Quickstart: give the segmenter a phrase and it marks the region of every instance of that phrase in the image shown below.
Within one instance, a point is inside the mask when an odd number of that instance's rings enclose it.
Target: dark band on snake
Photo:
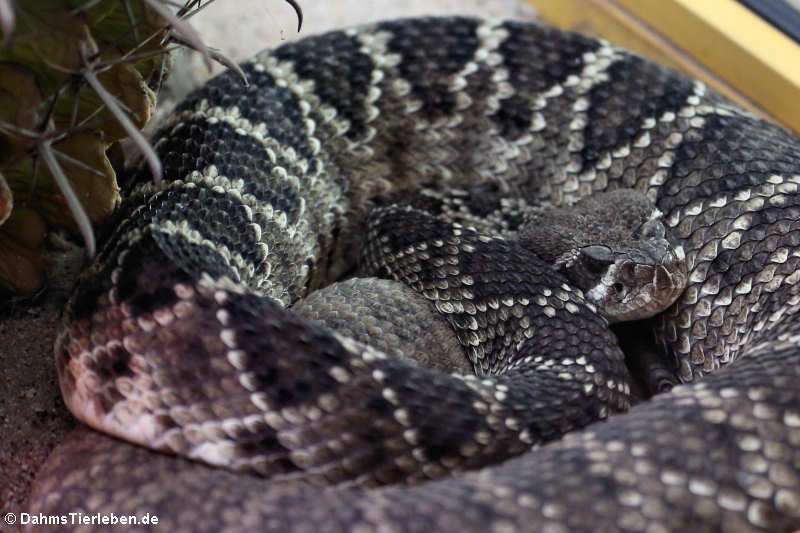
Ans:
[[[800,528],[800,200],[800,142],[794,134],[750,115],[703,85],[601,41],[528,24],[459,18],[423,18],[388,22],[315,36],[262,53],[243,66],[251,84],[244,88],[231,73],[218,76],[182,103],[153,139],[164,168],[164,185],[154,186],[144,170],[128,185],[119,223],[75,291],[55,351],[64,399],[79,420],[126,443],[85,429],[58,449],[39,475],[30,510],[51,514],[75,511],[159,514],[160,527],[173,531],[730,531],[790,531]],[[633,406],[632,377],[609,320],[654,316],[638,324],[646,384],[684,383]],[[451,373],[437,366],[441,360],[456,362]],[[342,280],[362,272],[368,281]],[[626,313],[637,302],[645,311]]]

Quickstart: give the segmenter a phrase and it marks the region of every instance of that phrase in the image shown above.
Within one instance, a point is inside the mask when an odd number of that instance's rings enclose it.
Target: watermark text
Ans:
[[[132,515],[112,513],[89,513],[76,511],[63,514],[51,514],[22,512],[18,513],[8,512],[3,515],[3,522],[9,525],[18,525],[49,526],[55,525],[68,526],[113,525],[127,526],[134,525],[157,525],[159,520],[155,514],[147,513],[140,515]]]

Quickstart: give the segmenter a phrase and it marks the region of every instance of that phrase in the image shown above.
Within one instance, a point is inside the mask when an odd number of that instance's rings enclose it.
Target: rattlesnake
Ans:
[[[702,85],[603,42],[534,25],[459,18],[427,18],[385,22],[290,43],[242,65],[251,82],[247,89],[225,73],[182,103],[154,140],[169,181],[161,188],[148,183],[143,172],[132,180],[115,229],[72,298],[55,352],[66,402],[80,419],[132,440],[268,477],[232,472],[128,444],[84,430],[59,448],[40,473],[31,501],[32,513],[157,514],[162,527],[176,531],[305,530],[400,531],[788,531],[800,527],[800,332],[795,324],[800,292],[800,143],[793,134],[748,114]],[[440,298],[440,310],[469,327],[470,304],[485,316],[492,334],[466,338],[473,347],[515,336],[504,324],[521,324],[529,306],[558,318],[522,327],[542,337],[541,351],[525,356],[530,379],[560,378],[565,390],[523,384],[514,359],[476,367],[485,374],[468,379],[419,368],[300,318],[284,308],[319,286],[350,272],[367,215],[389,194],[451,180],[493,184],[529,201],[564,206],[602,190],[638,189],[658,208],[688,264],[688,286],[667,312],[638,326],[641,336],[669,357],[660,364],[686,383],[602,422],[542,446],[559,431],[579,427],[629,406],[628,380],[603,362],[622,357],[604,319],[593,313],[580,292],[535,266],[501,236],[486,236],[467,227],[420,222],[396,234],[395,262],[407,261],[409,276],[456,266],[422,289],[461,298]],[[473,274],[460,272],[466,256],[483,244],[512,261],[497,279],[513,284],[502,299],[470,292]],[[520,454],[494,467],[484,463]],[[331,489],[317,486],[322,480],[340,483]],[[391,210],[375,224],[403,214]],[[372,487],[396,480],[401,486]]]

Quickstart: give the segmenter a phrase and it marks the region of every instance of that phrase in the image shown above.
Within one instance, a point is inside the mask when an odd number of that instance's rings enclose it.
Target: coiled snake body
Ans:
[[[69,408],[84,422],[134,442],[230,468],[221,469],[86,432],[61,446],[40,474],[30,507],[33,512],[155,514],[168,530],[537,531],[790,531],[800,526],[800,328],[796,319],[800,298],[800,143],[796,137],[747,113],[693,81],[602,42],[533,25],[449,18],[396,21],[318,36],[263,53],[245,65],[249,88],[222,74],[182,104],[154,140],[169,181],[158,189],[141,176],[130,185],[118,227],[76,290],[55,350],[62,389]],[[463,224],[403,218],[413,208],[390,208],[365,226],[367,215],[399,191],[466,182],[509,191],[526,201],[566,205],[604,190],[638,189],[656,206],[686,259],[688,285],[673,306],[639,328],[668,358],[659,365],[687,383],[546,446],[544,442],[630,407],[630,384],[615,338],[581,293],[500,236],[488,236]],[[424,294],[449,321],[480,376],[469,378],[420,368],[315,324],[285,308],[310,291],[350,272],[362,236],[384,226],[376,262]],[[488,256],[502,257],[503,267],[483,268]]]

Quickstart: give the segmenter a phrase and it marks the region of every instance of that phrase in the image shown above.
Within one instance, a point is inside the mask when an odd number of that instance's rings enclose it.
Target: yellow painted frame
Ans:
[[[544,20],[559,27],[597,35],[699,78],[727,96],[752,110],[760,108],[780,122],[800,133],[800,46],[761,18],[734,0],[528,0],[538,9]]]

